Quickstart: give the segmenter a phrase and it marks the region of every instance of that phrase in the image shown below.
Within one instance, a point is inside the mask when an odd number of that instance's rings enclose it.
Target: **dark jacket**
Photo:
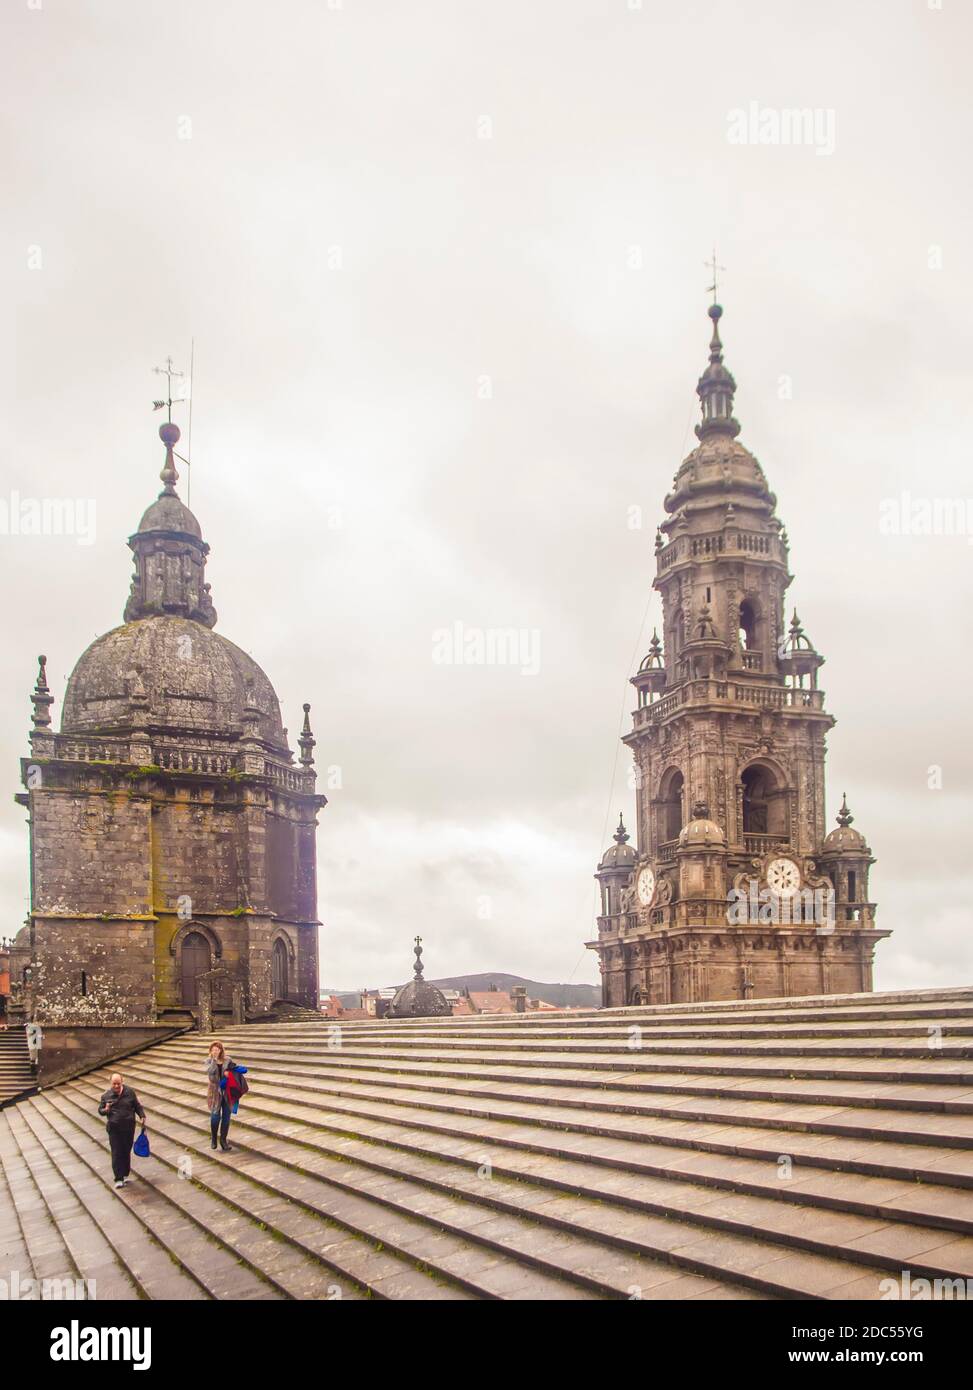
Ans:
[[[98,1113],[107,1117],[107,1127],[111,1129],[130,1125],[134,1127],[136,1115],[144,1121],[145,1112],[133,1088],[123,1084],[122,1090],[118,1095],[110,1088],[103,1095],[99,1104]]]

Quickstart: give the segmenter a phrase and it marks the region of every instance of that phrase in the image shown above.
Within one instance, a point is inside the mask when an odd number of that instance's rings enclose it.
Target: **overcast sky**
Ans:
[[[16,930],[28,906],[25,814],[12,801],[27,740],[36,653],[47,653],[57,721],[66,678],[85,645],[121,620],[132,564],[125,541],[160,485],[156,366],[170,353],[185,368],[195,338],[191,503],[212,548],[208,570],[222,633],[253,654],[274,681],[292,737],[310,700],[320,774],[340,769],[318,832],[322,984],[346,988],[393,983],[409,974],[412,936],[422,933],[430,976],[496,969],[544,980],[595,981],[593,870],[620,809],[632,810],[622,733],[634,702],[627,682],[659,618],[652,540],[672,474],[693,443],[696,380],[707,359],[706,261],[715,242],[723,265],[723,335],[745,442],[763,462],[791,540],[792,598],[827,664],[829,821],[843,792],[878,858],[872,879],[879,924],[895,932],[877,951],[877,988],[973,983],[970,708],[973,505],[959,535],[884,535],[882,502],[971,498],[969,8],[958,0],[744,0],[731,6],[712,0],[291,0],[277,7],[249,0],[12,0],[3,8],[4,197],[0,512],[13,497],[91,499],[95,537],[0,535],[5,624],[0,734],[7,793],[0,805],[0,932]],[[434,633],[455,624],[527,633],[529,667],[436,662]],[[804,143],[786,143],[777,113],[795,107],[814,112]]]

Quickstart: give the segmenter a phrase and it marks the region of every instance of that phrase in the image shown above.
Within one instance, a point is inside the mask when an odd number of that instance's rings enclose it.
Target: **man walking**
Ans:
[[[145,1123],[145,1112],[134,1090],[124,1084],[121,1074],[115,1072],[110,1079],[110,1088],[103,1094],[97,1112],[106,1117],[107,1129],[111,1151],[115,1189],[124,1187],[129,1178],[131,1153],[135,1135],[136,1115]]]

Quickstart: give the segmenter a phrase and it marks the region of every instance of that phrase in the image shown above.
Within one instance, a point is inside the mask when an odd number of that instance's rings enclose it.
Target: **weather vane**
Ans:
[[[718,282],[718,273],[725,270],[726,267],[717,263],[716,250],[714,245],[711,261],[703,263],[711,271],[712,277],[712,284],[707,287],[707,291],[713,294],[713,303],[717,304]]]
[[[184,379],[185,374],[174,369],[171,356],[166,358],[166,365],[162,367],[157,367],[152,370],[157,374],[167,376],[167,399],[153,400],[153,410],[167,408],[168,418],[171,423],[171,411],[173,403],[172,385],[173,378]],[[177,396],[177,400],[182,399]]]

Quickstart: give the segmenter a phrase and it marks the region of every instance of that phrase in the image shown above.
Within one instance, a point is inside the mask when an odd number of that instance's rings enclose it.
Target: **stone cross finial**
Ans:
[[[707,291],[713,294],[713,304],[717,304],[718,294],[718,272],[725,270],[726,267],[717,263],[715,246],[714,245],[711,260],[703,264],[711,271],[712,277],[712,284],[707,287]]]

